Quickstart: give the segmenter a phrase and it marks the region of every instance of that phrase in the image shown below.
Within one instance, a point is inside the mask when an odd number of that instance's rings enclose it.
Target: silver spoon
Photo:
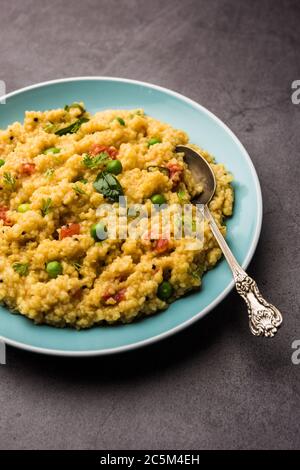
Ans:
[[[259,290],[256,283],[241,267],[234,256],[220,231],[208,207],[208,205],[214,195],[216,188],[216,182],[214,174],[210,166],[201,154],[188,146],[181,145],[176,147],[176,152],[182,152],[185,156],[185,160],[189,167],[192,173],[196,183],[202,182],[203,188],[203,192],[192,201],[195,204],[200,204],[204,205],[204,214],[210,225],[211,230],[219,245],[232,271],[237,291],[245,301],[247,306],[249,318],[249,324],[251,332],[256,336],[273,337],[282,323],[282,316],[278,309],[264,299]]]

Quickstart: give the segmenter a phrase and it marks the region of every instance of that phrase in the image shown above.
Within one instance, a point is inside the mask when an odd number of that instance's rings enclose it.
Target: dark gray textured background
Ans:
[[[264,204],[264,221],[260,243],[249,271],[257,280],[262,290],[284,313],[285,324],[279,335],[271,341],[253,338],[248,331],[245,307],[234,292],[204,319],[182,333],[157,345],[122,355],[84,360],[46,357],[8,348],[6,366],[0,366],[0,448],[89,449],[149,449],[300,448],[299,420],[300,367],[291,364],[291,342],[300,337],[299,304],[299,185],[300,106],[291,104],[291,82],[300,78],[300,1],[178,0],[92,0],[68,1],[0,0],[0,79],[5,80],[9,91],[44,80],[77,75],[103,75],[127,77],[147,81],[177,90],[203,104],[227,123],[248,149],[261,180]]]

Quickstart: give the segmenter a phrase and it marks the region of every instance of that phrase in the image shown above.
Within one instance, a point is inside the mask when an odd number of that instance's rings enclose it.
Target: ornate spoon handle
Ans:
[[[232,253],[217,225],[207,206],[204,206],[204,213],[210,225],[212,231],[232,271],[237,291],[245,301],[247,306],[249,318],[249,324],[251,332],[257,336],[273,337],[282,323],[282,316],[278,309],[263,298],[258,288],[256,283],[241,267]]]

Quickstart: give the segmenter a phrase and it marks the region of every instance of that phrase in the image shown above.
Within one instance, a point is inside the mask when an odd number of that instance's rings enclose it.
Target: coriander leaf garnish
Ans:
[[[16,178],[9,173],[7,172],[6,171],[3,175],[3,180],[5,185],[11,187],[9,188],[14,189],[16,184]]]
[[[44,131],[48,133],[54,133],[57,127],[57,125],[50,122],[51,123],[49,123],[44,127]]]
[[[75,261],[74,263],[73,261],[73,265],[77,272],[78,271],[79,273],[80,268],[81,270],[82,264],[80,263]]]
[[[52,207],[52,200],[51,198],[47,198],[42,200],[42,205],[41,210],[43,218],[44,217],[49,213]]]
[[[157,138],[151,138],[148,142],[148,147],[150,147],[151,146],[162,142],[161,139]]]
[[[170,176],[170,172],[168,168],[161,166],[148,166],[147,169],[148,172],[153,172],[158,170],[159,171],[169,177]]]
[[[77,185],[73,186],[73,189],[77,194],[82,195],[86,195],[87,193]]]
[[[89,120],[90,119],[83,117],[78,118],[75,122],[68,126],[63,128],[56,131],[55,134],[61,136],[68,134],[76,133],[80,128],[82,124],[88,122]]]
[[[105,163],[105,161],[109,159],[109,155],[105,152],[103,152],[98,155],[94,156],[94,157],[88,154],[84,154],[83,159],[83,163],[87,168],[92,169],[93,169],[99,166],[100,164]]]
[[[29,263],[14,263],[13,266],[12,266],[15,271],[16,272],[21,276],[27,276],[29,271]]]
[[[55,154],[60,153],[61,149],[56,147],[51,147],[46,149],[45,149],[43,153],[46,155],[53,154]]]
[[[80,109],[80,110],[83,115],[86,111],[83,106],[79,103],[77,102],[73,102],[73,103],[69,105],[65,105],[64,110],[68,112],[71,110],[69,109],[76,108]]]
[[[125,122],[123,118],[119,117],[116,117],[116,119],[119,123],[120,125],[125,126]]]
[[[47,177],[51,177],[55,171],[54,168],[50,168],[46,170],[45,175]]]
[[[106,171],[102,171],[102,172],[98,174],[96,180],[93,185],[96,191],[102,194],[111,201],[118,201],[118,198],[124,194],[123,189],[117,178],[112,174]]]
[[[197,279],[201,279],[201,277],[203,273],[203,267],[199,266],[195,269],[195,270],[191,272],[191,275]]]
[[[181,190],[180,189],[177,193],[177,195],[179,199],[181,202],[185,200],[186,199],[186,195],[185,191]]]

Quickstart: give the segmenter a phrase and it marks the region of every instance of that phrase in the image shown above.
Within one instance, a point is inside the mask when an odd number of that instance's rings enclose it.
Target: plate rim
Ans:
[[[174,90],[158,85],[143,81],[119,77],[101,76],[75,76],[73,77],[59,78],[37,83],[15,90],[0,97],[1,101],[8,99],[14,96],[34,89],[65,82],[86,81],[110,81],[133,84],[153,89],[167,94],[184,101],[188,104],[199,109],[222,127],[229,135],[240,149],[247,161],[255,183],[255,192],[257,196],[257,220],[254,235],[246,257],[241,266],[245,269],[247,268],[254,255],[261,233],[263,213],[263,206],[261,186],[257,172],[249,154],[244,146],[232,130],[219,118],[212,112],[205,107],[194,100]],[[20,349],[36,353],[54,356],[75,357],[87,357],[111,355],[136,349],[149,345],[161,340],[169,337],[183,330],[202,318],[206,315],[225,299],[234,287],[233,279],[228,285],[211,303],[187,320],[180,324],[164,332],[149,338],[129,344],[112,348],[91,350],[87,351],[72,350],[66,351],[58,349],[51,349],[34,346],[7,338],[0,335],[0,340],[6,344]]]

